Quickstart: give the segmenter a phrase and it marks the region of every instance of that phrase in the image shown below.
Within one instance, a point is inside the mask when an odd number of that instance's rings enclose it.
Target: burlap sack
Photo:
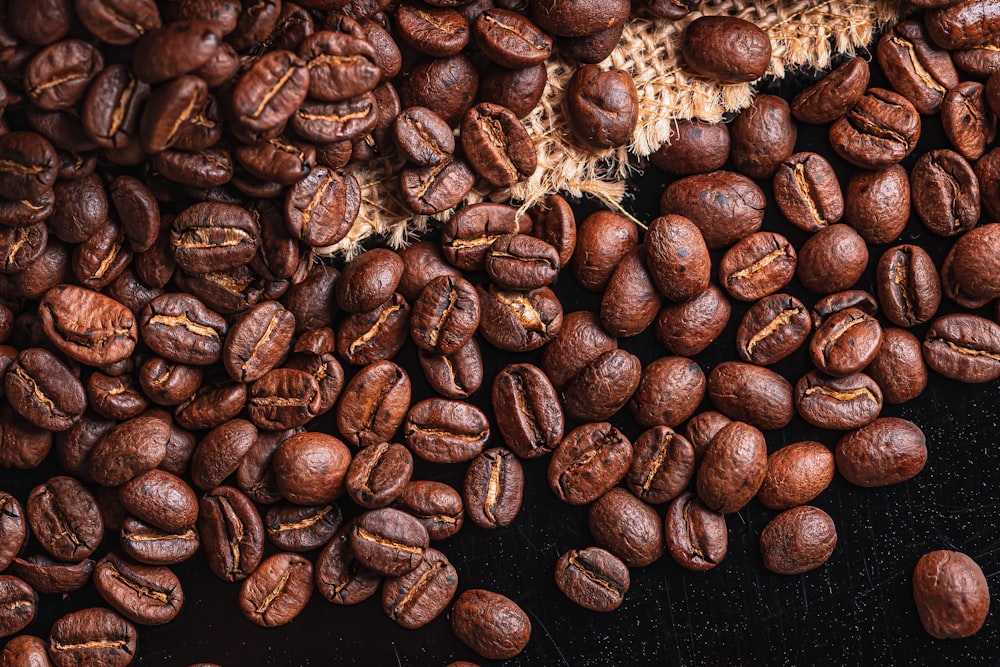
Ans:
[[[535,141],[539,167],[530,179],[502,192],[471,192],[465,203],[489,199],[514,203],[525,208],[549,194],[559,192],[573,196],[592,195],[606,202],[611,208],[618,207],[625,192],[625,179],[648,155],[670,139],[675,120],[696,118],[712,122],[720,120],[725,113],[738,111],[751,104],[755,88],[750,84],[721,85],[685,72],[680,54],[680,40],[686,26],[699,15],[734,15],[754,22],[768,33],[773,49],[768,76],[782,79],[790,68],[827,69],[834,54],[850,53],[870,43],[876,28],[899,17],[901,0],[706,0],[701,10],[678,22],[632,17],[627,25],[619,45],[603,65],[630,72],[637,86],[640,108],[637,128],[628,147],[593,153],[574,145],[563,113],[564,88],[577,66],[560,58],[557,52],[549,61],[547,86],[541,102],[524,123]],[[411,214],[399,198],[397,186],[400,160],[392,158],[350,167],[363,189],[360,213],[350,232],[341,242],[318,251],[320,255],[351,257],[360,250],[359,244],[373,235],[383,236],[385,245],[398,249],[413,235],[426,231],[432,219]],[[434,217],[446,221],[451,211]]]

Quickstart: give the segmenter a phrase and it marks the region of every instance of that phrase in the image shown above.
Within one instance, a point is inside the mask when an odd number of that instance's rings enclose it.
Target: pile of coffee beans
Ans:
[[[725,126],[685,122],[651,162],[676,175],[644,235],[628,218],[603,210],[578,223],[567,200],[554,194],[522,215],[513,204],[481,203],[457,209],[435,242],[420,241],[399,252],[374,248],[338,269],[314,260],[312,250],[343,238],[358,212],[361,193],[345,165],[398,151],[408,162],[399,175],[402,196],[415,213],[438,213],[459,204],[478,179],[502,189],[536,169],[535,147],[520,121],[540,99],[553,47],[585,63],[601,61],[617,42],[631,7],[628,2],[413,4],[189,0],[158,6],[150,0],[6,0],[0,27],[0,278],[0,467],[30,469],[55,456],[63,470],[21,498],[0,491],[0,636],[14,635],[32,623],[37,607],[92,583],[108,607],[74,611],[53,623],[47,640],[17,636],[0,652],[0,664],[126,665],[138,651],[136,626],[168,623],[181,611],[185,593],[171,568],[201,551],[214,576],[239,585],[239,607],[249,622],[266,628],[289,623],[316,593],[336,605],[351,605],[379,594],[384,614],[404,628],[420,628],[447,610],[455,636],[488,660],[512,658],[527,646],[532,622],[514,601],[493,591],[460,588],[456,568],[431,543],[453,536],[467,519],[486,531],[514,523],[525,495],[522,459],[546,457],[550,492],[567,504],[585,506],[593,545],[569,550],[554,563],[556,585],[570,599],[591,611],[615,610],[630,590],[629,570],[669,555],[685,568],[703,572],[723,562],[729,545],[726,518],[755,499],[779,512],[759,536],[764,566],[779,574],[799,574],[823,565],[838,544],[834,521],[813,503],[838,472],[852,484],[881,487],[914,478],[928,461],[925,437],[918,425],[880,412],[922,394],[932,372],[968,383],[1000,378],[1000,324],[977,313],[937,314],[943,297],[974,311],[1000,298],[1000,222],[1000,185],[1000,148],[992,148],[1000,105],[1000,10],[971,0],[952,2],[891,28],[878,43],[876,58],[894,90],[870,86],[867,61],[850,59],[790,102],[767,94]],[[990,596],[979,566],[960,553],[932,552],[913,573],[914,600],[927,631],[938,637],[969,636],[984,624]],[[627,143],[638,117],[635,87],[628,75],[589,64],[579,67],[566,92],[572,130],[581,145],[602,149]],[[683,45],[690,69],[723,81],[750,81],[764,74],[771,49],[757,27],[734,18],[702,18],[691,23]],[[941,267],[918,244],[891,245],[877,259],[877,295],[854,288],[872,260],[868,247],[895,242],[913,211],[932,235],[956,239]],[[831,151],[857,168],[844,188],[822,154],[795,152],[798,123],[828,124]],[[798,442],[769,453],[764,432],[786,427],[797,415],[814,426],[844,432],[833,451],[818,442]],[[737,356],[705,373],[693,359],[723,333],[734,302],[751,303],[736,332]],[[939,114],[952,147],[920,155],[909,173],[899,164],[917,148],[923,115]],[[602,297],[598,311],[566,312],[551,285],[569,277]],[[762,232],[768,178],[781,213],[809,238],[797,247],[779,232]],[[668,356],[644,363],[619,343],[652,328]],[[463,488],[414,477],[417,460],[465,469]],[[769,367],[805,349],[815,369],[787,379]],[[495,349],[528,356],[489,377],[484,355]],[[656,15],[677,19],[698,3],[671,1],[647,6]],[[644,431],[631,437],[610,421],[626,407]],[[438,397],[413,401],[413,373],[422,373]],[[419,350],[419,371],[393,361],[410,340]],[[810,305],[784,291],[794,279],[817,297]],[[467,399],[487,386],[494,419]],[[332,416],[337,435],[305,429],[325,413]],[[926,324],[922,342],[908,330]]]

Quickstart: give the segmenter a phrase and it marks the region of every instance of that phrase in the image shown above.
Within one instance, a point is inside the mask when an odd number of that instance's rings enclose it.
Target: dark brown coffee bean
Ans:
[[[837,178],[830,163],[818,153],[801,152],[791,155],[780,163],[774,176],[773,184],[775,200],[786,219],[796,226],[808,232],[815,232],[839,221],[844,214],[844,198]]]
[[[617,349],[617,340],[602,329],[596,315],[589,311],[576,311],[565,316],[559,333],[544,349],[541,365],[542,369],[557,389],[564,389],[582,369],[603,354]]]
[[[101,439],[90,455],[90,474],[96,482],[109,486],[118,486],[158,466],[166,454],[166,446],[171,437],[170,427],[167,422],[148,413],[121,423]]]
[[[394,506],[417,518],[427,530],[431,540],[440,540],[454,535],[464,524],[464,505],[461,497],[455,489],[441,482],[429,481],[413,481],[406,485]]]
[[[10,132],[0,137],[0,194],[3,198],[13,200],[35,200],[51,189],[55,183],[57,174],[57,155],[52,145],[41,135],[29,132]]]
[[[34,468],[41,464],[51,449],[53,437],[50,431],[38,428],[20,416],[8,403],[4,402],[0,406],[0,456],[0,466],[27,469]]]
[[[752,22],[730,16],[702,16],[689,24],[684,33],[682,49],[687,68],[699,75],[724,83],[740,83],[753,81],[764,75],[770,65],[771,55],[770,41],[766,33]]]
[[[72,264],[73,273],[81,284],[92,289],[101,289],[111,284],[128,266],[132,259],[132,254],[127,246],[124,232],[118,224],[110,220],[104,226],[88,239],[74,249]]]
[[[906,170],[899,165],[892,165],[886,168],[874,171],[857,170],[851,175],[846,192],[846,209],[843,221],[855,229],[866,242],[873,245],[879,245],[893,241],[903,232],[910,217],[911,186]]]
[[[214,428],[235,417],[244,408],[247,398],[247,387],[245,383],[231,382],[217,382],[219,383],[203,384],[190,399],[178,405],[174,414],[176,421],[183,427],[190,430],[206,430]]]
[[[414,106],[403,110],[395,119],[393,129],[396,142],[399,148],[409,161],[420,166],[435,166],[449,161],[455,150],[455,140],[450,127],[441,117],[426,107]]]
[[[506,444],[521,458],[532,458],[544,455],[554,449],[562,439],[564,426],[564,416],[554,387],[544,373],[538,368],[529,364],[512,364],[503,368],[494,379],[492,391],[492,404],[501,436]]]
[[[763,191],[747,177],[729,171],[717,171],[705,174],[697,174],[680,179],[669,185],[661,198],[660,205],[661,214],[675,213],[688,218],[699,228],[709,249],[716,249],[728,246],[758,230],[762,223],[766,200]]]
[[[219,485],[237,469],[242,458],[254,443],[257,437],[257,428],[245,419],[232,419],[214,428],[202,439],[194,453],[191,463],[192,482],[203,491],[208,491]]]
[[[836,224],[821,230],[808,239],[799,250],[796,274],[803,285],[810,291],[821,294],[828,294],[849,289],[857,283],[867,266],[868,258],[868,251],[863,238],[851,227],[845,224]]]
[[[123,551],[131,558],[142,563],[154,565],[169,565],[185,561],[197,551],[200,545],[198,532],[193,526],[173,533],[162,531],[131,517],[126,517],[120,532],[120,539]]]
[[[415,66],[404,79],[399,89],[400,97],[404,107],[419,106],[427,107],[436,113],[450,126],[455,127],[474,102],[479,80],[478,74],[469,58],[463,54],[450,57],[427,60]]]
[[[708,376],[708,392],[714,407],[732,419],[741,420],[765,430],[782,428],[788,424],[794,415],[794,409],[791,385],[781,376],[768,369],[746,363],[727,361],[716,366]]]
[[[948,378],[971,383],[989,382],[1000,376],[1000,326],[979,316],[968,314],[953,314],[941,317],[933,322],[925,337],[923,345],[923,357],[930,368]]]
[[[540,101],[543,94],[546,80],[546,69],[544,63],[530,67],[512,70],[494,65],[482,73],[478,93],[478,100],[501,105],[509,109],[520,119],[527,117]]]
[[[1000,27],[1000,9],[990,4],[984,4],[969,0],[963,0],[955,4],[926,12],[925,23],[930,38],[941,48],[951,49],[972,47],[986,42]]]
[[[411,303],[416,301],[424,287],[433,279],[442,276],[461,277],[460,272],[445,261],[439,246],[428,241],[418,241],[397,252],[405,265],[397,290]]]
[[[48,241],[48,234],[47,227],[43,224],[39,223],[17,228],[0,228],[0,273],[11,274],[21,272],[30,266],[41,257]],[[1,220],[4,214],[0,213]]]
[[[149,524],[165,531],[178,531],[195,524],[198,516],[198,501],[193,491],[183,479],[162,470],[151,470],[131,480],[122,486],[119,492],[122,505],[128,513]]]
[[[408,629],[416,629],[424,626],[442,613],[454,596],[457,589],[458,579],[456,571],[443,553],[429,547],[425,552],[423,561],[412,571],[402,576],[386,579],[382,589],[382,607],[385,614],[401,626]]]
[[[167,567],[136,564],[115,553],[110,553],[97,563],[94,573],[94,586],[105,602],[131,621],[144,625],[162,625],[174,619],[181,610],[184,600],[184,596],[179,579]]]
[[[133,56],[132,69],[140,79],[151,84],[161,83],[191,72],[208,62],[214,55],[219,47],[218,29],[214,23],[204,20],[173,22],[145,33],[136,44]],[[170,54],[169,58],[162,55]]]
[[[437,463],[452,463],[470,460],[479,454],[490,439],[490,426],[486,415],[478,408],[466,402],[437,398],[430,398],[415,404],[408,412],[403,430],[407,445],[420,458]]]
[[[789,575],[801,574],[818,568],[830,558],[837,544],[836,528],[831,517],[820,509],[811,506],[803,505],[783,512],[770,521],[760,535],[760,545],[764,566],[772,572]]]
[[[425,285],[414,305],[410,325],[410,334],[417,346],[425,351],[441,355],[451,354],[469,342],[480,322],[480,302],[474,286],[463,278],[447,275],[434,278]]]
[[[309,72],[309,95],[318,100],[334,102],[347,100],[373,90],[381,77],[377,51],[373,46],[361,37],[333,31],[318,31],[305,38],[298,48],[298,55],[305,61]]]
[[[979,565],[969,556],[957,551],[935,550],[924,555],[918,560],[912,575],[913,596],[921,623],[929,634],[938,639],[952,639],[972,636],[982,628],[987,617],[990,603],[990,595],[987,581]]]
[[[37,106],[46,110],[57,110],[72,107],[81,101],[93,77],[104,68],[104,61],[100,52],[86,42],[74,39],[67,39],[50,45],[38,52],[27,64],[24,75],[24,85],[27,96]]]
[[[537,160],[534,144],[523,124],[512,111],[496,104],[480,103],[468,110],[464,115],[461,125],[461,141],[467,161],[478,174],[495,187],[508,187],[531,176],[535,171]]]
[[[996,120],[988,107],[985,96],[986,90],[981,82],[962,82],[949,90],[945,96],[941,110],[941,116],[945,134],[952,146],[967,160],[976,160],[983,155],[987,147],[995,138]]]
[[[658,504],[668,502],[682,492],[687,486],[693,475],[695,467],[695,457],[694,448],[688,440],[667,426],[656,426],[641,434],[633,446],[634,454],[632,462],[625,479],[627,487],[640,499],[651,504]]]
[[[831,377],[817,371],[809,371],[797,383],[795,389],[795,403],[799,415],[808,422],[821,428],[838,429],[854,429],[862,427],[877,418],[882,408],[883,398],[881,390],[872,378],[862,373],[857,373],[843,377]]]
[[[911,333],[903,329],[889,328],[883,330],[883,341],[878,354],[864,371],[880,386],[886,403],[899,404],[912,400],[921,394],[927,385],[928,379],[927,366],[924,360],[919,340]]]
[[[401,5],[397,11],[396,20],[398,33],[402,40],[421,53],[435,57],[448,57],[457,55],[466,47],[470,38],[470,30],[468,22],[457,10],[445,7],[421,7],[410,5]]]
[[[485,268],[492,281],[503,289],[516,290],[527,290],[539,288],[550,284],[556,280],[560,267],[560,257],[555,248],[540,238],[525,234],[515,234],[498,237],[491,245],[485,259]]]
[[[650,271],[646,268],[648,263],[646,244],[638,246],[622,259],[608,281],[601,303],[600,314],[601,323],[605,330],[614,336],[629,337],[637,335],[649,327],[658,313],[663,300],[653,281]],[[702,274],[707,267],[698,261]]]
[[[20,352],[5,374],[5,391],[8,401],[21,416],[36,426],[51,431],[65,431],[78,421],[86,407],[86,396],[82,385],[69,368],[50,352],[41,348],[29,348]]]
[[[576,220],[573,210],[567,201],[561,195],[550,195],[527,211],[532,221],[532,234],[543,240],[555,249],[559,258],[559,267],[564,268],[568,265],[575,251],[577,238]]]
[[[567,85],[565,102],[568,122],[575,138],[587,149],[598,150],[624,146],[630,142],[637,123],[639,107],[637,89],[629,72],[617,70],[602,70],[597,64],[589,64],[577,69]]]
[[[667,549],[674,560],[684,568],[694,571],[704,571],[714,568],[724,559],[728,549],[728,535],[724,514],[710,510],[694,493],[689,491],[681,494],[669,505],[665,521],[665,540]]]
[[[525,292],[503,290],[492,284],[487,288],[477,285],[476,289],[479,296],[481,313],[479,331],[486,341],[501,349],[514,352],[525,352],[537,349],[545,344],[558,334],[562,324],[563,315],[561,303],[551,289],[545,287]]]
[[[198,522],[198,531],[204,544],[209,567],[216,576],[227,582],[243,581],[257,568],[261,560],[264,544],[264,528],[258,512],[249,499],[235,487],[220,486],[203,496],[200,503],[200,512]]]
[[[773,453],[768,458],[766,475],[757,495],[758,500],[766,507],[777,510],[784,510],[810,502],[828,487],[833,478],[835,467],[834,456],[830,449],[821,443],[812,441],[802,441],[785,446]]]
[[[598,498],[618,483],[626,475],[632,459],[632,447],[628,438],[609,423],[589,423],[579,427],[568,433],[553,454],[548,467],[548,481],[553,492],[563,501],[575,505],[585,504]]]
[[[295,110],[290,120],[291,126],[297,134],[308,141],[320,143],[327,143],[351,140],[364,135],[374,129],[378,121],[377,101],[371,91],[343,101],[333,102],[305,101]]]
[[[666,215],[652,220],[646,235],[646,263],[650,276],[663,295],[671,301],[687,301],[704,291],[708,286],[711,274],[711,260],[701,232],[689,219],[679,215]],[[613,278],[608,289],[612,289],[614,282]]]
[[[474,337],[451,355],[436,355],[423,351],[419,352],[419,360],[425,376],[432,389],[446,398],[457,399],[466,398],[478,390],[483,380],[483,361],[479,345]]]
[[[354,525],[353,519],[331,539],[317,558],[315,569],[315,585],[319,593],[330,602],[340,605],[351,605],[356,604],[370,597],[377,591],[381,582],[381,576],[361,565],[355,558],[349,546],[349,537]]]
[[[473,36],[478,46],[487,57],[503,67],[511,69],[527,68],[544,62],[551,53],[553,40],[522,14],[500,8],[483,11],[473,24]]]
[[[855,308],[873,317],[877,315],[879,311],[878,304],[870,293],[863,290],[846,290],[827,295],[816,302],[811,313],[814,328],[818,328],[826,319],[839,312],[848,308]]]
[[[410,380],[404,369],[389,361],[382,361],[366,366],[353,377],[344,390],[344,397],[337,406],[337,427],[340,434],[350,443],[362,447],[389,441],[403,422],[410,403]]]
[[[770,232],[758,232],[740,240],[724,254],[719,265],[719,282],[734,298],[745,301],[753,301],[778,291],[787,285],[794,275],[797,260],[794,248],[784,236]]]
[[[827,318],[815,332],[809,346],[810,357],[816,368],[829,375],[840,377],[858,372],[870,363],[877,353],[882,341],[881,327],[874,318],[856,308],[847,308]]]
[[[1000,237],[1000,224],[992,223],[978,226],[960,237],[955,243],[951,252],[942,265],[942,283],[948,284],[948,265],[951,261],[952,279],[959,292],[963,293],[969,301],[976,301],[975,305],[962,303],[963,307],[976,308],[984,305],[987,301],[1000,295],[1000,257],[993,250],[996,239]]]
[[[141,318],[141,331],[144,342],[156,353],[170,360],[188,365],[207,365],[221,360],[224,342],[228,329],[225,320],[193,296],[184,294],[164,294],[150,302]]]
[[[244,382],[252,382],[261,378],[265,374],[280,363],[290,349],[295,327],[295,319],[293,314],[276,301],[264,301],[256,305],[237,319],[226,337],[223,349],[222,360],[228,373],[233,380]]]
[[[515,519],[521,508],[524,484],[524,477],[521,464],[511,451],[499,447],[484,451],[471,460],[466,473],[463,492],[464,506],[470,519],[481,528],[492,529],[509,525]]]
[[[342,441],[331,435],[315,432],[297,433],[283,441],[275,452],[272,462],[276,485],[284,498],[294,503],[304,505],[324,505],[342,495],[345,489],[345,480],[351,459],[351,452]]]
[[[202,376],[201,367],[178,364],[158,357],[154,357],[145,361],[140,369],[139,382],[143,392],[154,403],[167,406],[180,404],[193,396],[201,384]]]
[[[730,304],[722,292],[715,285],[709,285],[707,289],[688,301],[676,304],[666,303],[660,311],[655,322],[655,333],[658,341],[670,352],[684,356],[692,356],[704,350],[720,335],[727,325],[731,311]]]
[[[353,313],[344,320],[337,334],[337,353],[353,365],[361,366],[394,357],[406,342],[410,328],[410,308],[406,301],[400,294],[396,293],[387,301],[367,313]]]
[[[0,570],[6,569],[20,551],[26,537],[26,523],[23,509],[15,497],[4,491],[0,491]]]
[[[585,289],[594,292],[602,290],[619,264],[638,245],[638,231],[634,223],[623,216],[609,211],[599,211],[585,218],[578,231],[577,246],[570,264],[576,281]]]
[[[134,42],[145,33],[161,26],[161,20],[157,5],[151,0],[143,0],[136,2],[121,2],[114,0],[82,0],[74,4],[77,15],[88,31],[104,42],[117,45],[126,45]]]
[[[266,132],[278,127],[288,120],[305,99],[310,89],[310,73],[305,61],[289,51],[275,50],[268,52],[255,61],[242,75],[236,83],[232,95],[232,111],[236,121],[251,131]]]
[[[358,518],[350,533],[350,544],[356,558],[364,565],[381,574],[392,576],[400,576],[415,570],[420,563],[428,546],[428,533],[418,520],[402,511],[391,508],[381,508],[366,512]]]
[[[883,312],[890,321],[900,326],[909,327],[929,321],[936,313],[941,300],[941,288],[939,276],[933,261],[923,248],[913,245],[901,245],[886,251],[880,259],[876,272],[879,297]]]
[[[39,304],[38,312],[44,330],[49,338],[58,349],[77,361],[94,366],[116,363],[126,358],[131,354],[138,339],[137,325],[133,314],[117,302],[94,291],[71,285],[59,285],[47,291]]]
[[[598,547],[589,547],[581,550],[572,549],[563,554],[557,562],[555,570],[555,582],[560,591],[576,604],[592,611],[608,612],[616,609],[622,602],[630,586],[630,578],[627,566],[613,554]]]
[[[652,362],[643,368],[640,382],[629,402],[630,409],[637,422],[646,428],[658,425],[675,426],[683,422],[694,413],[704,396],[705,388],[705,377],[697,363],[685,357],[663,357]]]
[[[546,2],[542,0],[534,0],[527,3],[531,15],[536,23],[543,29],[553,34],[563,36],[580,36],[592,34],[610,25],[624,21],[629,15],[630,7],[628,3],[618,1],[609,3],[585,2],[575,2],[568,5]],[[517,9],[515,4],[511,9]]]
[[[522,225],[529,225],[530,221],[519,216],[516,208],[507,205],[485,202],[460,208],[447,222],[442,232],[442,245],[444,257],[452,264],[460,269],[468,271],[484,270],[486,254],[494,241],[504,235],[522,232]]]
[[[939,112],[946,93],[960,82],[949,54],[931,43],[922,23],[918,21],[905,21],[897,24],[883,35],[878,44],[876,54],[880,65],[893,88],[913,103],[920,113],[929,115]]]
[[[526,614],[517,604],[505,596],[482,589],[471,589],[462,593],[451,609],[450,616],[452,631],[460,640],[481,656],[493,660],[504,660],[518,655],[528,643],[531,633],[531,624]]]
[[[55,206],[48,220],[50,231],[54,236],[67,243],[81,243],[97,232],[100,227],[106,223],[108,211],[107,197],[100,179],[96,175],[92,174],[79,179],[58,181],[54,186]]]
[[[319,165],[314,168],[288,190],[285,200],[285,218],[288,230],[294,237],[314,248],[335,244],[346,235],[357,216],[360,192],[356,179],[351,175]]]
[[[758,491],[766,473],[767,455],[766,443],[761,432],[749,424],[737,421],[721,428],[711,441],[697,474],[697,487],[698,495],[708,508],[723,513],[736,512],[748,503]]]
[[[36,614],[38,597],[36,592],[24,581],[14,576],[8,575],[0,575],[0,637],[5,637],[19,632],[25,628],[33,621]]]
[[[235,268],[246,265],[257,251],[259,243],[259,225],[248,210],[237,205],[214,202],[203,202],[187,208],[176,217],[171,227],[171,243],[175,260],[180,268],[192,274],[203,273]]]
[[[566,412],[571,419],[582,422],[607,419],[622,409],[638,388],[641,380],[641,365],[639,359],[625,350],[617,349],[602,354],[585,366],[580,371],[567,387],[564,396]]]
[[[731,124],[730,131],[732,141],[731,156],[735,168],[742,173],[756,179],[770,178],[778,168],[793,152],[797,134],[788,103],[781,98],[771,95],[757,95],[749,108],[738,114]]]
[[[999,36],[995,35],[988,38],[979,44],[950,51],[953,61],[957,68],[976,77],[987,77],[1000,68],[1000,56],[997,49]]]
[[[722,168],[729,156],[731,142],[728,125],[721,123],[711,124],[696,120],[681,120],[672,128],[675,134],[654,153],[650,157],[650,161],[658,168],[672,174],[687,175],[714,171]]]
[[[50,559],[42,555],[33,555],[25,559],[17,558],[11,564],[10,573],[20,578],[38,593],[62,595],[80,590],[90,582],[95,566],[94,560],[86,559],[77,563],[67,563]],[[0,664],[4,664],[2,660],[2,654],[0,654]]]
[[[823,124],[832,122],[844,116],[860,100],[867,88],[870,78],[870,69],[867,61],[861,57],[854,57],[840,65],[817,82],[800,93],[792,100],[791,109],[796,119],[804,123]]]
[[[345,480],[347,493],[360,506],[369,509],[387,506],[395,501],[409,482],[413,469],[413,459],[408,449],[396,443],[379,443],[360,450],[354,457],[347,471]]]
[[[302,612],[311,597],[314,587],[312,562],[296,553],[278,553],[261,562],[251,575],[243,582],[240,594],[240,607],[245,618],[260,627],[275,627],[287,624]]]
[[[136,652],[136,631],[133,625],[111,610],[95,607],[70,613],[60,618],[53,624],[49,636],[49,656],[56,667],[68,667],[85,664],[104,665],[108,667],[124,667],[131,662]]]
[[[403,271],[403,263],[397,254],[387,249],[377,248],[364,253],[346,265],[335,287],[339,307],[348,312],[363,312],[372,310],[390,298],[396,289]]]
[[[625,489],[618,487],[611,489],[592,504],[588,512],[588,528],[597,543],[618,557],[629,567],[641,567],[651,564],[661,557],[665,549],[663,525],[655,510]]]
[[[931,232],[943,236],[954,236],[970,230],[980,221],[980,194],[978,180],[970,165],[961,155],[950,150],[940,149],[925,154],[918,159],[910,176],[913,195],[913,206],[918,217]]]
[[[728,417],[719,412],[711,411],[704,411],[693,416],[688,422],[685,428],[685,435],[694,448],[696,465],[700,463],[712,439],[719,430],[731,421]]]
[[[70,267],[70,250],[68,246],[50,236],[46,246],[41,254],[34,263],[28,266],[22,271],[10,276],[10,283],[20,297],[32,299],[40,298],[46,291],[60,283],[68,282],[73,279]]]
[[[925,438],[921,429],[911,422],[893,417],[883,417],[860,429],[844,436],[837,444],[835,452],[838,472],[849,482],[865,487],[884,486],[905,481],[913,477],[923,469],[927,458]]]
[[[284,440],[303,430],[294,428],[278,431],[260,431],[256,441],[242,458],[236,473],[236,484],[252,501],[262,504],[273,504],[281,500],[281,494],[277,486],[272,465],[274,453]]]
[[[94,496],[76,479],[60,475],[31,490],[26,503],[26,514],[34,536],[45,550],[62,561],[78,562],[88,558],[99,545],[104,533],[104,524]]]
[[[869,169],[883,168],[899,162],[913,151],[921,133],[921,122],[919,113],[906,98],[892,91],[880,88],[869,88],[850,112],[830,126],[829,139],[835,152],[854,166]]]
[[[761,365],[770,365],[787,357],[800,348],[808,338],[811,331],[811,319],[807,309],[798,299],[786,294],[776,294],[764,298],[754,304],[744,317],[736,333],[737,352],[742,360]]]

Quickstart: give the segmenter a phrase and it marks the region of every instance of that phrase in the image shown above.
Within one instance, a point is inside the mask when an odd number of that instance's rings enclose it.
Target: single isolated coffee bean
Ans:
[[[498,429],[503,440],[514,453],[523,458],[535,458],[551,452],[562,440],[565,420],[557,393],[549,379],[541,369],[530,364],[510,364],[502,369],[495,377],[492,387],[491,401]]]
[[[807,372],[795,385],[795,404],[799,415],[809,423],[821,428],[838,429],[852,429],[859,428],[875,420],[880,414],[883,403],[883,395],[877,383],[870,377],[861,372],[841,377],[831,377],[815,370]]]
[[[769,570],[778,574],[792,575],[804,573],[818,568],[830,558],[837,544],[836,528],[831,517],[822,510],[808,505],[804,505],[784,511],[769,522],[762,532],[760,538],[760,545],[764,566]]]
[[[982,628],[988,615],[990,600],[988,583],[980,567],[972,558],[960,552],[947,550],[936,550],[923,555],[918,561],[914,569],[912,579],[913,596],[921,623],[929,634],[938,639],[954,639],[972,636]]]
[[[579,550],[573,549],[566,552],[560,557],[555,566],[555,582],[560,591],[576,604],[592,611],[606,612],[612,611],[620,606],[630,586],[630,578],[627,566],[618,558],[611,553],[598,547],[589,547]]]
[[[757,365],[771,365],[791,355],[805,343],[811,332],[812,320],[806,306],[794,297],[786,294],[775,294],[762,298],[747,311],[736,332],[737,351],[741,359]]]
[[[503,595],[480,589],[471,589],[462,593],[452,607],[450,614],[452,631],[460,640],[481,656],[493,660],[505,660],[518,655],[528,643],[531,633],[531,624],[526,614],[516,603]]]
[[[901,404],[909,401],[920,395],[926,387],[928,382],[927,366],[922,353],[920,341],[911,333],[903,329],[895,328],[888,328],[883,330],[883,341],[878,354],[864,371],[880,386],[886,404]]]
[[[779,164],[773,180],[774,199],[785,218],[795,226],[808,232],[815,232],[839,221],[844,214],[844,197],[832,165],[820,154],[809,152],[800,152],[790,156]]]
[[[738,511],[752,499],[762,484],[766,472],[767,460],[767,450],[763,434],[756,428],[744,422],[736,421],[721,428],[711,441],[698,471],[696,483],[698,495],[709,509],[725,514]]]
[[[728,534],[724,514],[708,509],[695,493],[687,491],[675,498],[668,508],[665,520],[665,539],[667,548],[672,558],[681,566],[691,571],[704,571],[714,568],[724,559],[728,549]]]
[[[665,548],[662,522],[654,509],[627,490],[619,487],[611,489],[592,504],[588,512],[588,529],[597,543],[614,554],[630,567],[643,567],[657,561],[662,555]]]
[[[851,483],[867,487],[883,486],[902,482],[912,478],[922,470],[927,460],[926,439],[920,428],[911,422],[893,417],[881,417],[868,425],[841,438],[835,449],[837,468],[841,475]]]
[[[408,629],[416,629],[422,627],[437,617],[447,608],[457,591],[458,579],[457,573],[445,555],[436,549],[428,548],[425,553],[423,561],[410,573],[397,577],[387,579],[382,588],[381,602],[384,613],[401,626]]]
[[[753,81],[764,75],[769,67],[772,53],[770,41],[766,33],[754,23],[734,17],[722,16],[702,16],[689,24],[684,33],[682,49],[687,68],[697,74],[722,83],[745,83]]]
[[[489,529],[510,525],[520,511],[523,496],[524,476],[520,462],[512,452],[503,448],[497,447],[482,452],[471,461],[466,472],[463,494],[464,504],[468,517],[478,526]]]

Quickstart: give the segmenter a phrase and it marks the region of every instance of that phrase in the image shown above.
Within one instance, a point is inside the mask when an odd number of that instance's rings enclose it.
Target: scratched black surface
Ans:
[[[977,559],[997,593],[1000,570],[1000,502],[995,487],[1000,467],[1000,447],[997,443],[1000,385],[966,386],[934,376],[926,393],[906,407],[888,406],[883,413],[912,419],[926,431],[930,458],[924,471],[908,483],[877,489],[854,488],[839,477],[815,502],[835,519],[840,540],[832,557],[821,569],[796,577],[777,576],[763,569],[757,547],[758,533],[774,514],[755,502],[729,518],[730,544],[727,559],[712,572],[696,574],[683,570],[667,556],[648,567],[632,571],[632,587],[619,611],[601,615],[576,608],[558,592],[552,580],[553,563],[567,549],[589,545],[585,509],[561,504],[549,490],[544,477],[547,460],[525,462],[526,489],[522,512],[512,526],[490,533],[469,523],[455,538],[436,544],[457,567],[461,590],[480,586],[505,594],[524,607],[534,628],[529,646],[510,665],[686,665],[839,665],[880,663],[890,665],[999,664],[1000,624],[996,610],[976,637],[960,641],[935,641],[921,630],[911,596],[909,575],[919,555],[937,548],[959,549]],[[314,595],[304,614],[288,626],[262,631],[244,620],[237,608],[238,585],[227,585],[211,576],[200,554],[176,569],[188,600],[175,622],[159,628],[140,628],[138,665],[185,665],[204,660],[226,665],[373,665],[442,666],[460,658],[488,665],[453,637],[443,615],[418,632],[400,629],[383,615],[376,597],[356,607],[337,607]],[[667,177],[652,167],[631,182],[627,206],[641,221],[654,217]],[[90,588],[62,599],[44,597],[41,613],[27,631],[43,636],[59,614],[100,603]],[[787,430],[766,433],[769,451],[801,439],[817,439],[833,447],[838,434],[818,430],[797,419]],[[706,372],[718,362],[735,356],[732,335],[747,306],[736,302],[728,331],[697,359]],[[28,473],[0,471],[1,485],[23,500],[30,488],[58,470],[53,462]],[[567,311],[598,308],[598,298],[579,289],[567,275],[555,287]],[[927,233],[913,220],[901,240],[923,244],[939,264],[950,243]],[[418,462],[414,478],[440,479],[460,488],[465,466],[434,466]],[[647,362],[666,354],[649,333],[620,343]],[[801,128],[797,149],[830,153],[824,128]],[[413,372],[415,399],[430,393],[417,366],[413,345],[407,344],[400,361]],[[939,120],[926,118],[919,151],[944,145]],[[798,245],[805,239],[770,207],[764,228],[785,233]],[[802,351],[776,368],[794,382],[807,368]],[[484,345],[489,377],[514,358]],[[612,420],[634,439],[640,432],[626,411]],[[789,96],[800,90],[808,74],[770,90]],[[489,410],[489,381],[471,400]],[[578,218],[597,208],[592,202],[577,202]],[[794,282],[790,290],[811,304],[815,299]],[[834,159],[843,183],[850,171]],[[885,246],[871,250],[872,268]],[[332,420],[324,419],[316,428],[332,430]],[[871,269],[859,285],[871,287]]]

